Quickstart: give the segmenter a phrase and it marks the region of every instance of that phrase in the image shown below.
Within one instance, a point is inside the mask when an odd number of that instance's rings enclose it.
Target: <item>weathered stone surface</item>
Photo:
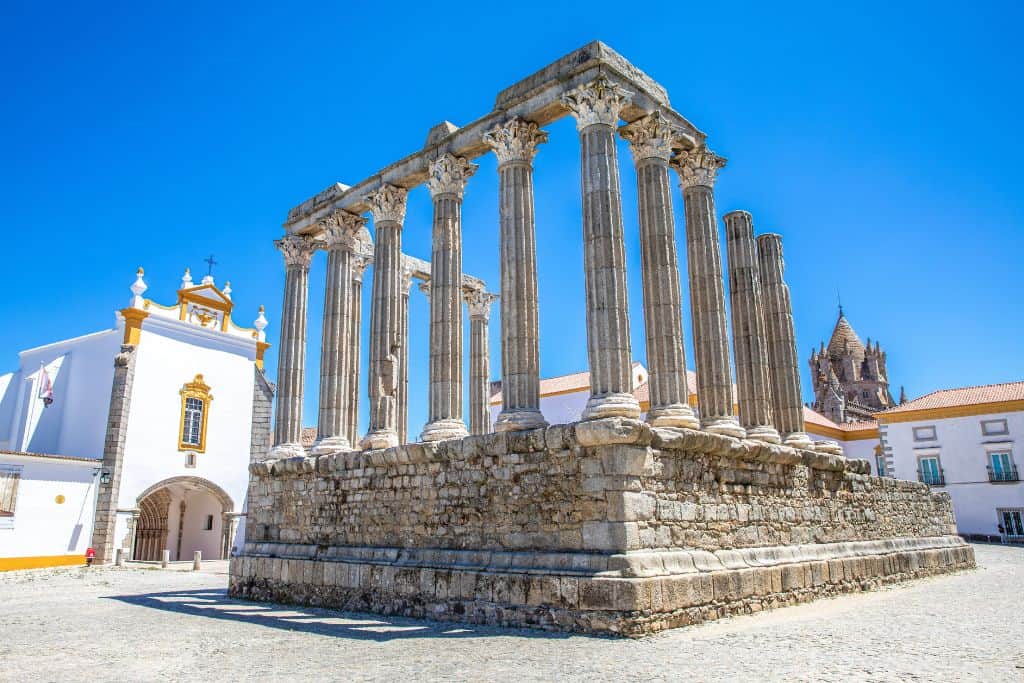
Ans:
[[[636,420],[618,418],[512,433],[495,433],[444,442],[253,463],[246,547],[232,567],[232,595],[445,619],[636,635],[722,616],[972,566],[972,552],[956,535],[949,495],[932,493],[926,485],[864,475],[861,462],[810,451],[679,428],[652,428]]]

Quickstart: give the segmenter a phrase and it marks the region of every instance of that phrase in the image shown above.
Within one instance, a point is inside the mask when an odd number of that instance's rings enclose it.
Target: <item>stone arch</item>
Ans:
[[[172,560],[190,559],[194,550],[201,549],[207,559],[218,559],[226,557],[233,533],[236,514],[233,500],[220,486],[208,480],[193,476],[176,476],[159,481],[148,488],[136,498],[139,514],[135,529],[134,549],[133,558],[142,561],[158,561],[164,549],[168,549]],[[204,501],[207,507],[212,506],[211,499],[219,506],[219,511],[214,507],[207,516],[210,525],[196,531],[194,519],[190,528],[193,534],[185,536],[189,499]],[[212,531],[213,540],[208,539],[200,548],[194,534]]]

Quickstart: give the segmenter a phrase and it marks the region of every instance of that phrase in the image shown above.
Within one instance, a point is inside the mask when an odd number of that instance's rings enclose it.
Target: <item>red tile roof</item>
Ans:
[[[889,409],[879,414],[885,415],[911,411],[940,408],[945,408],[1011,401],[1024,400],[1024,381],[975,386],[935,391],[901,405]]]

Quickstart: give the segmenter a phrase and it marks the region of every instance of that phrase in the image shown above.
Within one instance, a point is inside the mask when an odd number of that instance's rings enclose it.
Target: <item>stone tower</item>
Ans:
[[[889,390],[889,382],[886,367],[886,355],[876,340],[873,346],[869,337],[866,347],[861,341],[844,315],[840,306],[839,316],[827,347],[823,343],[818,351],[813,349],[809,361],[815,396],[813,409],[837,423],[852,422],[871,418],[873,413],[892,407],[895,403]]]

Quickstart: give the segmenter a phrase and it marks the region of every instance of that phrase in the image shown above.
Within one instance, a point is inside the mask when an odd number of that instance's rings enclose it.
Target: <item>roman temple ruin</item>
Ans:
[[[957,536],[949,497],[923,484],[870,476],[867,461],[846,459],[838,443],[813,443],[804,432],[799,366],[780,235],[755,235],[751,214],[739,210],[725,215],[725,269],[713,188],[726,160],[709,149],[705,134],[671,108],[665,89],[605,45],[595,41],[499,93],[493,111],[461,128],[445,123],[431,130],[425,146],[353,186],[335,185],[289,212],[281,241],[287,272],[281,330],[274,449],[253,455],[244,550],[231,563],[232,596],[438,619],[631,636],[975,565],[973,551]],[[580,422],[548,426],[539,408],[540,342],[532,164],[543,163],[544,126],[567,115],[575,120],[581,150],[583,259],[591,395]],[[496,296],[462,270],[461,199],[477,168],[471,160],[492,152],[498,161],[501,282]],[[632,394],[624,227],[615,135],[627,140],[636,170],[650,404],[645,412]],[[309,264],[318,249],[328,252],[317,444],[307,454],[300,444]],[[427,283],[430,305],[429,420],[416,441],[407,434],[408,299],[412,278]],[[407,191],[425,183],[433,199],[432,253],[429,265],[401,253]],[[373,262],[368,386],[369,430],[356,434],[362,273]],[[500,303],[502,409],[491,433],[487,417],[487,315],[494,300]],[[691,300],[697,407],[689,405],[681,305],[683,278]],[[672,175],[678,176],[685,218],[688,277],[680,277],[673,212]],[[470,406],[463,408],[463,303],[471,316]],[[731,346],[725,306],[731,306]]]

